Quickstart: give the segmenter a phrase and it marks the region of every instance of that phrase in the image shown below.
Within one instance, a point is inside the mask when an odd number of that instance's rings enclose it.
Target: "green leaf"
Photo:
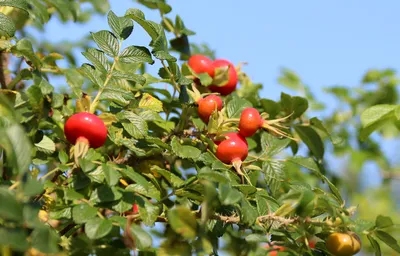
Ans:
[[[260,217],[261,216],[266,215],[272,212],[275,212],[279,207],[278,201],[277,203],[276,200],[268,196],[264,195],[259,195],[259,193],[257,193],[256,197],[257,209]]]
[[[245,223],[243,224],[253,225],[255,222],[258,216],[257,210],[254,208],[246,198],[242,198],[240,205],[240,209],[241,217],[240,215],[241,222]]]
[[[155,51],[153,50],[152,52],[153,56],[160,60],[165,60],[173,62],[176,62],[177,60],[177,59],[166,51],[164,50]]]
[[[66,208],[56,209],[55,209],[50,212],[49,213],[49,217],[52,219],[58,219],[56,220],[65,219],[71,219],[72,215],[72,212],[70,207],[64,207]]]
[[[218,193],[221,204],[226,205],[232,205],[238,202],[242,199],[242,195],[237,189],[233,188],[232,188],[230,184],[219,184]]]
[[[172,9],[171,6],[165,3],[164,0],[138,0],[138,2],[139,2],[147,7],[151,9],[158,9],[161,13],[166,14],[170,12],[171,12]]]
[[[130,230],[135,240],[137,246],[139,250],[144,250],[152,247],[152,237],[139,225],[133,224],[130,228]]]
[[[292,105],[294,113],[293,113],[292,117],[293,119],[301,116],[308,108],[308,100],[302,97],[297,96],[293,96],[295,97],[292,97]]]
[[[0,2],[0,6],[9,6],[13,7],[18,8],[27,12],[28,12],[29,8],[28,3],[26,0],[1,0]]]
[[[141,46],[129,46],[122,51],[119,57],[119,60],[124,63],[137,63],[135,62],[141,63],[146,62],[150,64],[154,64],[154,60],[152,59],[150,51],[145,47]]]
[[[114,34],[108,31],[104,30],[95,33],[91,33],[92,36],[98,47],[108,55],[112,57],[114,57],[118,56],[119,50],[119,44],[117,39]]]
[[[85,81],[83,76],[78,71],[78,69],[68,69],[65,73],[66,79],[68,84],[71,88],[76,97],[79,98],[82,96],[82,91],[81,89],[84,82]],[[91,65],[85,64],[79,69],[82,73],[86,74],[86,71],[89,72],[94,72],[94,68]],[[97,81],[92,81],[92,79],[90,80],[97,85]],[[84,70],[88,68],[91,70]]]
[[[30,104],[35,112],[40,113],[42,112],[43,108],[44,101],[43,98],[44,97],[39,86],[35,85],[29,87],[27,91],[26,91]]]
[[[192,146],[179,144],[180,143],[177,137],[174,137],[171,142],[171,145],[172,149],[177,156],[182,158],[186,158],[195,159],[199,158],[201,154],[201,151],[197,148]]]
[[[182,35],[171,40],[170,39],[170,44],[173,49],[179,52],[180,52],[180,60],[188,60],[191,55],[190,48],[189,39],[188,41],[188,36],[183,34],[184,35]]]
[[[14,124],[4,129],[0,128],[0,134],[3,134],[0,137],[0,143],[5,150],[7,154],[8,160],[13,169],[13,174],[20,174],[26,172],[28,168],[31,163],[31,150],[32,146],[23,129],[18,124]]]
[[[120,173],[115,169],[111,168],[113,167],[107,164],[102,164],[102,170],[103,170],[106,181],[110,186],[114,186],[118,184],[119,180],[121,177]]]
[[[27,241],[28,236],[25,229],[19,228],[8,228],[0,227],[0,245],[4,245],[9,246],[13,249],[20,251],[24,251],[28,249],[29,248],[28,239]]]
[[[47,12],[47,7],[38,0],[30,0],[30,2],[33,7],[30,13],[33,19],[38,18],[40,19],[43,24],[47,23],[50,17],[48,11]],[[12,1],[14,0],[10,0]]]
[[[296,73],[286,68],[282,68],[284,69],[281,69],[281,76],[278,78],[278,82],[282,85],[283,85],[291,89],[297,90],[301,88],[302,86],[301,80],[300,79]]]
[[[240,116],[243,110],[244,109],[248,107],[252,107],[252,104],[248,101],[242,98],[237,97],[239,96],[235,96],[228,102],[227,107],[227,114],[229,118],[240,118]]]
[[[126,80],[135,82],[140,85],[144,85],[146,83],[146,79],[144,76],[137,74],[132,74],[122,73],[116,70],[114,70],[112,74],[112,77],[115,78],[124,79]]]
[[[147,183],[145,186],[143,183],[131,184],[130,185],[126,187],[126,191],[130,191],[135,192],[141,195],[153,198],[157,200],[160,200],[160,191],[152,184],[148,182]]]
[[[288,161],[292,163],[296,164],[302,167],[304,167],[310,170],[316,175],[319,177],[322,177],[322,175],[318,166],[314,160],[312,158],[308,157],[308,158],[300,156],[294,156],[296,157],[289,158]]]
[[[99,87],[102,87],[104,83],[103,79],[100,76],[100,72],[96,71],[96,70],[93,65],[88,64],[84,63],[79,70],[82,74],[88,78],[91,82]],[[74,89],[76,88],[80,85],[80,81],[76,82],[78,83],[73,83],[73,86],[70,86]],[[81,97],[81,95],[78,96]],[[79,87],[80,88],[82,85]]]
[[[316,129],[320,131],[324,134],[330,138],[331,142],[335,145],[339,144],[343,141],[340,137],[332,135],[326,128],[322,122],[322,121],[317,118],[318,117],[314,117],[310,119],[310,124]]]
[[[195,217],[190,210],[181,206],[178,207],[168,211],[167,218],[168,216],[169,223],[174,231],[182,236],[187,239],[193,239],[196,237],[197,231],[197,222]]]
[[[254,194],[257,190],[257,188],[251,185],[243,184],[237,184],[232,186],[235,188],[236,188],[247,197],[248,196]]]
[[[64,152],[66,151],[62,150],[60,151],[59,152],[58,157],[59,159],[62,164],[66,164],[68,162],[69,158],[69,156]]]
[[[132,191],[140,194],[144,196],[148,196],[157,200],[160,200],[160,191],[156,189],[156,188],[152,183],[148,181],[142,176],[136,172],[131,168],[127,168],[122,170],[121,171],[125,177],[126,176],[130,179],[136,183],[137,184],[130,184],[130,185],[126,187],[126,191]]]
[[[103,52],[97,49],[92,48],[88,48],[86,52],[82,52],[82,55],[92,63],[96,69],[97,70],[104,74],[106,74],[110,69],[110,65],[107,58]]]
[[[106,185],[102,185],[100,186],[94,190],[90,198],[90,201],[94,203],[101,202],[108,202],[115,201],[121,199],[122,195],[122,193],[115,187],[110,187]]]
[[[137,200],[137,202],[139,210],[140,217],[145,225],[148,226],[153,226],[159,214],[160,210],[158,206],[151,203],[146,199],[141,198],[141,200]]]
[[[9,17],[2,13],[0,13],[0,37],[4,37],[9,38],[13,37],[16,31],[16,28],[13,21]],[[0,3],[1,5],[1,1]]]
[[[124,190],[122,198],[118,203],[114,204],[113,203],[112,209],[120,213],[123,213],[127,211],[131,211],[132,209],[132,207],[135,202],[135,195],[133,192],[129,192],[125,191]]]
[[[103,92],[100,98],[102,100],[112,101],[122,106],[124,106],[128,105],[133,98],[133,95],[129,93],[125,93],[127,92],[125,89],[113,86],[107,86],[103,91]]]
[[[163,110],[163,103],[158,99],[151,95],[147,93],[145,93],[143,94],[138,106],[139,108],[148,109],[158,112],[162,112]]]
[[[272,100],[266,99],[261,99],[261,105],[264,111],[269,114],[271,118],[274,118],[280,112],[281,108],[280,104]]]
[[[266,152],[268,156],[273,156],[279,153],[283,150],[290,144],[291,140],[286,138],[284,139],[280,139],[268,133],[263,133],[261,137],[261,146],[263,150],[263,152]]]
[[[133,21],[126,17],[120,17],[116,16],[114,12],[110,11],[108,14],[108,23],[114,34],[118,36],[121,39],[126,39],[129,37],[133,30]]]
[[[88,173],[94,170],[97,166],[97,165],[90,160],[86,158],[83,158],[79,159],[79,164],[83,172]]]
[[[364,140],[374,131],[380,128],[389,121],[394,121],[395,117],[395,112],[397,105],[380,104],[380,105],[372,106],[361,113],[361,120],[362,128],[360,132],[360,140]]]
[[[386,216],[379,215],[376,217],[375,226],[380,229],[382,228],[385,228],[393,226],[394,224],[391,218]]]
[[[24,57],[30,61],[36,68],[40,68],[41,66],[41,62],[34,52],[32,44],[29,40],[25,39],[22,39],[18,41],[16,45],[12,47],[12,52],[18,57]]]
[[[68,20],[68,17],[69,19],[71,14],[75,22],[77,19],[77,13],[75,10],[74,5],[73,5],[66,1],[62,0],[53,0],[50,2],[49,3],[56,8],[58,13],[59,13],[61,18],[64,22]]]
[[[44,152],[44,153],[49,155],[55,152],[56,148],[55,149],[55,144],[50,138],[45,135],[44,135],[42,139],[39,143],[34,144],[39,151]]]
[[[112,221],[105,219],[98,218],[94,218],[90,220],[85,224],[85,232],[88,237],[93,240],[101,238],[107,235],[112,229]]]
[[[319,159],[322,159],[324,154],[324,146],[322,141],[318,133],[312,128],[308,126],[305,126],[298,125],[294,126],[295,130],[302,140],[307,146],[313,154],[313,155]]]
[[[124,128],[133,138],[138,139],[143,138],[147,136],[148,128],[146,121],[141,117],[133,112],[129,111],[125,111],[118,114],[117,115],[120,121],[127,120],[130,122],[122,122],[122,124]]]
[[[82,203],[73,207],[72,212],[72,217],[75,222],[79,224],[81,224],[85,223],[94,218],[97,214],[97,209],[87,204]]]
[[[207,171],[202,170],[202,171],[198,173],[198,178],[201,179],[209,180],[209,181],[221,183],[226,183],[230,182],[230,179],[226,174],[218,172],[215,170],[208,169]]]
[[[285,167],[284,163],[274,160],[269,160],[271,161],[267,161],[263,162],[262,168],[262,172],[263,172],[265,176],[265,180],[268,186],[270,191],[275,195],[281,186],[282,182],[285,177],[284,169]]]
[[[163,29],[161,25],[159,27],[148,21],[146,21],[144,13],[140,10],[135,8],[131,8],[129,9],[128,9],[125,15],[127,17],[132,19],[142,26],[145,31],[149,34],[152,39],[152,40],[156,40],[160,33],[160,28]]]
[[[323,176],[323,180],[327,183],[331,191],[335,196],[337,201],[338,201],[339,204],[343,204],[344,202],[342,197],[337,187],[325,176]]]
[[[383,255],[381,253],[381,249],[379,244],[371,235],[367,235],[368,240],[369,240],[371,245],[375,252],[375,256],[379,256]]]
[[[23,191],[25,196],[29,197],[37,195],[43,192],[43,187],[42,183],[41,183],[35,179],[31,178],[29,178],[23,185]]]
[[[55,230],[50,228],[49,226],[41,225],[33,231],[31,236],[32,242],[32,247],[44,253],[56,253],[59,251],[58,247],[59,237]]]
[[[0,187],[0,218],[7,220],[14,221],[22,221],[23,219],[23,209],[22,204],[19,203],[16,199],[14,194],[5,187]]]
[[[163,169],[155,165],[154,165],[151,170],[161,175],[175,188],[177,188],[181,186],[185,183],[184,180],[183,180],[170,171]]]
[[[385,232],[380,230],[376,230],[374,233],[377,237],[378,238],[387,245],[397,252],[400,253],[400,247],[396,239],[394,238],[389,234]]]

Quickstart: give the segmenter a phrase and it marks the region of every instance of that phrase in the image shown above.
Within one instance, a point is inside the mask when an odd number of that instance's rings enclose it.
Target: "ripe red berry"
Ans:
[[[220,86],[212,85],[208,87],[212,92],[217,92],[221,94],[222,95],[227,95],[233,92],[236,88],[236,87],[238,80],[237,72],[234,65],[230,62],[224,59],[218,59],[213,62],[213,65],[214,69],[218,68],[229,67],[229,71],[228,76],[229,74],[229,79],[227,83],[223,85]]]
[[[134,202],[132,209],[133,210],[133,214],[137,214],[139,211],[138,205],[135,203]]]
[[[209,95],[204,98],[200,99],[198,102],[198,114],[201,119],[203,122],[208,123],[210,117],[214,110],[220,111],[222,108],[223,103],[220,97],[215,95]]]
[[[248,154],[248,144],[245,138],[239,134],[237,133],[231,132],[233,133],[228,133],[224,135],[229,138],[221,142],[218,146],[216,153],[217,158],[221,161],[227,164],[230,164],[237,160],[243,161],[245,160]]]
[[[276,245],[272,246],[272,248],[273,250],[269,251],[268,256],[277,256],[279,252],[283,252],[285,251],[285,247],[277,245]],[[271,247],[268,245],[264,247],[267,249],[270,249]]]
[[[253,135],[262,125],[264,121],[261,116],[258,110],[254,108],[247,108],[242,111],[239,123],[239,134],[245,137],[248,137]]]
[[[70,143],[75,145],[79,140],[87,140],[90,147],[95,148],[101,147],[105,143],[107,136],[107,129],[103,121],[95,115],[87,112],[81,112],[71,116],[66,122],[64,129],[64,133],[67,139]]]
[[[198,54],[190,57],[188,61],[188,64],[193,71],[197,74],[204,73],[208,73],[212,78],[214,75],[214,70],[213,61],[207,57],[203,55]]]

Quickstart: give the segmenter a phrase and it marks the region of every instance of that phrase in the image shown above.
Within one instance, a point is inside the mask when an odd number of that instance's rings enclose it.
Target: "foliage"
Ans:
[[[84,39],[67,47],[39,44],[22,33],[30,26],[43,27],[55,14],[62,21],[86,22],[92,13],[105,13],[109,8],[107,0],[76,1],[1,0],[0,31],[1,68],[0,121],[1,182],[0,191],[0,244],[5,253],[35,252],[80,255],[129,255],[134,249],[141,255],[218,255],[222,249],[233,255],[265,255],[268,250],[264,245],[283,245],[287,255],[327,255],[325,241],[331,232],[355,231],[368,240],[375,255],[381,255],[383,243],[400,253],[400,248],[393,234],[398,234],[393,220],[382,212],[374,220],[357,217],[356,207],[349,205],[340,188],[345,187],[332,174],[326,160],[329,145],[334,153],[369,154],[383,167],[389,166],[379,146],[367,137],[377,128],[398,118],[397,96],[390,71],[367,73],[364,83],[378,82],[378,92],[362,92],[357,99],[348,88],[332,87],[328,90],[350,106],[352,112],[344,120],[350,124],[354,115],[366,109],[356,126],[359,150],[351,150],[351,139],[354,133],[345,126],[338,126],[340,113],[335,113],[329,118],[308,117],[309,110],[317,110],[323,107],[295,73],[285,69],[279,81],[292,89],[305,92],[304,97],[282,93],[279,101],[262,98],[260,84],[253,83],[245,73],[239,70],[240,89],[225,97],[222,111],[212,115],[208,124],[202,122],[196,113],[196,89],[205,92],[212,81],[207,74],[195,74],[185,62],[193,50],[213,57],[213,50],[188,43],[194,32],[187,28],[180,17],[169,18],[172,7],[162,0],[138,0],[141,4],[160,13],[161,23],[147,20],[143,10],[129,9],[121,18],[109,10],[107,17],[109,26],[91,34],[92,42]],[[273,130],[259,131],[248,139],[249,155],[242,165],[243,181],[232,165],[224,164],[215,157],[215,139],[227,132],[237,130],[237,120],[245,107],[254,107],[270,120],[282,118],[283,129],[289,138],[281,136]],[[105,145],[97,149],[90,149],[82,159],[74,160],[74,147],[64,137],[64,123],[71,115],[82,110],[95,113],[107,124],[108,136]],[[149,46],[124,44],[135,30],[140,25],[149,36]],[[88,62],[78,67],[73,52],[75,46],[85,48],[82,54]],[[64,78],[69,87],[65,94],[53,82],[57,76]],[[147,73],[146,66],[162,64],[157,76]],[[82,11],[81,2],[90,2],[91,8]],[[66,57],[69,67],[61,67],[57,64]],[[131,212],[134,204],[138,205],[139,213]],[[315,248],[311,248],[309,241],[318,240]],[[167,83],[172,89],[160,89]],[[155,245],[161,239],[161,245]]]

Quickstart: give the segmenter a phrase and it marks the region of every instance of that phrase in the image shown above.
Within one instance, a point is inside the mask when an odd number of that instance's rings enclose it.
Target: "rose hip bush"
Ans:
[[[239,65],[224,59],[215,59],[207,50],[189,43],[189,37],[195,33],[187,28],[180,17],[168,18],[171,8],[165,1],[138,0],[147,8],[158,10],[161,15],[161,23],[147,20],[145,14],[148,9],[128,9],[122,17],[108,11],[108,27],[90,34],[94,44],[79,43],[71,48],[85,46],[82,54],[88,61],[78,67],[68,49],[52,47],[34,49],[34,44],[20,32],[32,24],[41,28],[54,14],[63,21],[85,22],[91,12],[107,12],[107,1],[90,1],[92,10],[80,11],[80,2],[7,0],[0,2],[1,63],[0,126],[1,177],[0,198],[0,243],[4,255],[41,255],[45,254],[74,255],[218,255],[222,250],[232,255],[353,255],[363,247],[358,236],[367,237],[376,255],[381,255],[381,241],[400,253],[398,242],[385,230],[393,226],[391,218],[379,215],[374,223],[357,218],[357,208],[346,203],[335,183],[328,179],[324,165],[324,139],[333,137],[320,119],[307,117],[308,102],[306,98],[282,93],[278,102],[260,96],[260,85],[252,82]],[[149,36],[149,46],[129,45],[125,43],[137,26],[141,26]],[[56,76],[65,78],[69,87],[64,94],[51,83]],[[158,75],[145,72],[147,65],[160,65]],[[65,58],[70,65],[62,69],[57,63]],[[305,153],[299,154],[299,147],[306,147]]]

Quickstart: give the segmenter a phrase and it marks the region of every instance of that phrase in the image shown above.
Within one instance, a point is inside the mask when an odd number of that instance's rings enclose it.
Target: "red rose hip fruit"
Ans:
[[[200,118],[203,122],[208,123],[210,117],[214,110],[220,111],[222,109],[223,103],[220,97],[215,95],[208,95],[207,97],[203,98],[198,101],[198,114]]]
[[[254,108],[247,108],[242,111],[239,123],[239,134],[245,137],[249,137],[253,135],[257,132],[258,129],[262,127],[264,121],[261,116],[258,110]]]
[[[133,212],[133,214],[135,214],[139,213],[139,209],[137,204],[135,203],[134,203],[132,208]]]
[[[207,57],[203,55],[197,54],[198,55],[193,55],[189,58],[188,63],[188,64],[193,71],[197,74],[204,73],[208,73],[209,76],[213,77],[214,75],[214,70],[213,61]]]
[[[240,162],[245,160],[248,154],[248,146],[247,142],[245,138],[239,134],[232,132],[233,133],[228,133],[224,135],[229,138],[225,140],[220,143],[219,144],[216,153],[217,158],[224,163],[229,164],[230,164],[236,161],[240,161]]]
[[[238,81],[238,77],[237,72],[234,65],[230,62],[224,59],[218,59],[213,62],[213,65],[214,69],[221,68],[225,68],[229,67],[229,72],[228,74],[229,78],[227,83],[220,86],[214,85],[209,86],[208,88],[213,92],[217,92],[224,96],[229,94],[233,92],[236,88],[237,83]]]
[[[93,114],[86,112],[81,112],[71,116],[66,122],[64,129],[64,133],[67,139],[71,144],[75,144],[80,141],[87,141],[90,147],[95,148],[101,147],[105,143],[107,136],[107,129],[104,123],[100,118]]]

